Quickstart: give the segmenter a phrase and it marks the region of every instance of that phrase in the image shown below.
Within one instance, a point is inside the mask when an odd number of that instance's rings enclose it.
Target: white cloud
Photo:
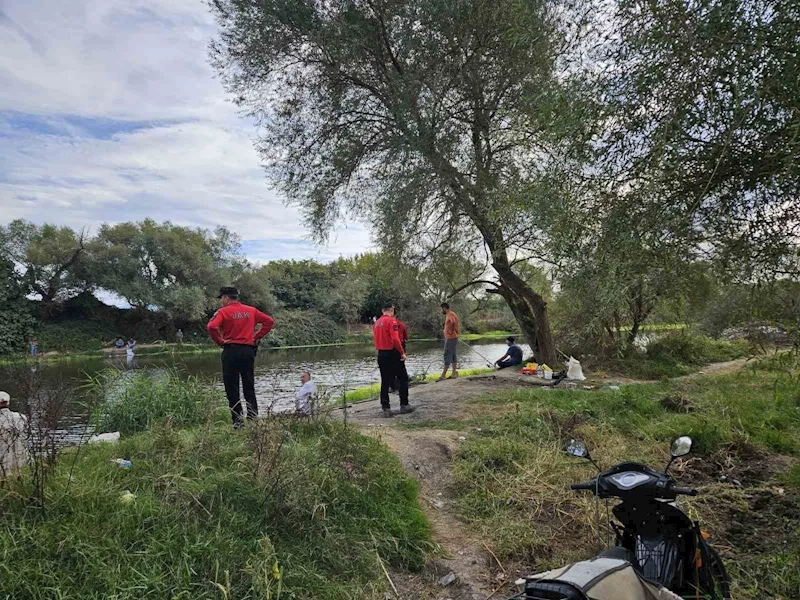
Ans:
[[[215,30],[206,6],[197,0],[37,0],[0,5],[0,141],[0,223],[16,218],[67,224],[74,227],[95,227],[101,223],[151,218],[202,227],[225,225],[242,236],[255,261],[281,257],[330,259],[368,249],[370,237],[364,228],[354,224],[335,235],[326,249],[297,241],[307,237],[297,208],[284,206],[281,197],[268,186],[250,138],[256,133],[251,123],[239,119],[207,63],[207,45]]]

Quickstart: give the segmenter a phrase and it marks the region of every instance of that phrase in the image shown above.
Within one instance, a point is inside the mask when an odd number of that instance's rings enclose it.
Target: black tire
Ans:
[[[707,543],[703,543],[708,567],[704,570],[710,580],[705,582],[705,590],[709,595],[709,600],[731,600],[730,585],[730,580],[721,557],[716,549]]]

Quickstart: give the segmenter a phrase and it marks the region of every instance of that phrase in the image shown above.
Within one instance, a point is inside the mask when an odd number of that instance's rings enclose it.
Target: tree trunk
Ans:
[[[555,368],[557,361],[556,351],[548,319],[546,303],[540,294],[531,289],[511,268],[509,264],[501,259],[493,264],[502,284],[505,289],[500,292],[506,300],[531,347],[537,362],[547,364]]]

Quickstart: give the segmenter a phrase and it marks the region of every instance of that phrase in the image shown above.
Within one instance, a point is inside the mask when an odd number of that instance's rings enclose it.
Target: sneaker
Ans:
[[[382,417],[387,418],[392,418],[393,416],[392,410],[388,408],[384,408],[383,410],[382,408]]]
[[[400,408],[400,413],[403,414],[409,414],[414,412],[416,408],[408,405],[402,405]]]

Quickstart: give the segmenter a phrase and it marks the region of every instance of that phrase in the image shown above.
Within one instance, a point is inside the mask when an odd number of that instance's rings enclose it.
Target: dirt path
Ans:
[[[516,573],[505,574],[483,542],[474,535],[459,517],[452,488],[452,459],[461,441],[470,435],[469,431],[453,431],[432,427],[408,428],[403,425],[434,421],[467,420],[472,416],[502,408],[468,404],[469,400],[493,391],[536,385],[533,379],[510,372],[500,372],[496,375],[485,375],[414,386],[410,390],[410,404],[417,408],[414,413],[387,419],[381,418],[379,400],[363,402],[348,409],[347,419],[360,426],[363,432],[383,440],[399,458],[407,472],[420,482],[421,502],[432,527],[434,541],[440,546],[441,552],[430,563],[421,578],[397,574],[396,582],[402,598],[424,599],[483,600],[490,598],[502,598],[502,592],[511,589],[502,582],[516,579]],[[455,574],[456,580],[446,586],[441,585],[450,573]],[[392,404],[396,408],[397,396],[392,395]],[[337,417],[342,419],[344,411],[337,411]]]

